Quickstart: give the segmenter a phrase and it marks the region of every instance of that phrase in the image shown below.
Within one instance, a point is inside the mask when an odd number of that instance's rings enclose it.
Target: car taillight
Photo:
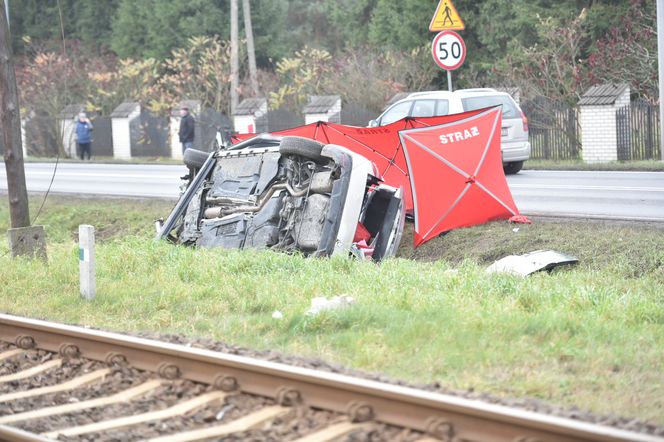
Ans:
[[[528,120],[522,110],[521,113],[521,114],[523,126],[523,130],[524,132],[528,132]]]

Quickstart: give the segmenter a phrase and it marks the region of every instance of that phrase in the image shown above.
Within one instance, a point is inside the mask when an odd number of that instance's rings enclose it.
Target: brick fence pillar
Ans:
[[[604,163],[618,160],[618,136],[616,118],[616,111],[625,106],[629,106],[630,100],[630,89],[627,84],[611,85],[613,84],[592,87],[584,94],[579,102],[581,137],[583,147],[582,152],[583,161],[589,163]]]

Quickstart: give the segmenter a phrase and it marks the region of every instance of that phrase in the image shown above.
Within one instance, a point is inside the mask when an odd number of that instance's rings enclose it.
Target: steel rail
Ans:
[[[389,424],[421,431],[443,440],[456,437],[462,440],[474,441],[511,442],[517,440],[558,441],[619,441],[664,442],[664,438],[494,404],[363,379],[218,352],[84,328],[0,314],[0,340],[11,342],[22,348],[34,347],[64,354],[78,353],[87,358],[101,361],[124,360],[135,368],[156,372],[168,378],[180,377],[225,388],[236,384],[242,392],[276,398],[287,396],[294,402],[300,399],[311,407],[346,413],[355,421],[375,420]]]

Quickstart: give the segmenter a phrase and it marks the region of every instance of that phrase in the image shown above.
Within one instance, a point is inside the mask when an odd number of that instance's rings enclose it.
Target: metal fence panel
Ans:
[[[57,155],[59,144],[57,140],[58,136],[57,126],[60,121],[45,114],[38,114],[33,116],[29,116],[25,121],[25,141],[27,148],[27,152],[29,156],[51,157]]]
[[[256,133],[273,132],[293,128],[304,124],[304,117],[300,114],[284,109],[279,109],[275,110],[272,110],[256,120]]]
[[[343,104],[340,114],[340,123],[346,125],[366,127],[371,119],[376,119],[381,112],[370,110],[361,104],[353,103]]]
[[[92,156],[113,156],[112,125],[110,117],[102,117],[100,116],[93,119],[93,123],[94,127],[93,132],[93,139],[91,149]]]
[[[201,150],[209,152],[214,148],[214,144],[216,137],[217,130],[223,131],[230,131],[232,127],[232,123],[229,117],[210,108],[201,111],[201,113],[196,116],[196,130],[194,147]]]
[[[131,135],[131,157],[160,156],[169,156],[168,137],[169,118],[164,116],[155,115],[147,109],[143,109],[140,116],[131,121],[130,125]]]
[[[569,105],[542,97],[538,97],[522,104],[522,108],[528,119],[529,127],[529,138],[532,148],[531,159],[552,159],[557,160],[578,159],[580,155],[580,141],[577,110]]]
[[[631,145],[630,112],[630,106],[628,105],[616,110],[616,120],[617,142],[617,159],[621,161],[629,160],[631,156]]]
[[[651,104],[644,100],[640,99],[631,102],[629,106],[622,107],[616,111],[616,121],[618,149],[618,159],[626,161],[631,160],[657,160],[661,158],[659,115],[659,106]]]

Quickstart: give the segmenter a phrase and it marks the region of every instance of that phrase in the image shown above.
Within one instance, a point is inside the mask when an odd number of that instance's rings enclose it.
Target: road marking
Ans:
[[[664,175],[664,171],[622,171],[618,170],[614,171],[609,171],[605,170],[601,171],[583,170],[545,170],[527,169],[520,173],[524,175],[535,174],[544,174],[548,173],[557,174],[620,174],[660,174]]]
[[[615,215],[595,214],[576,213],[558,212],[553,211],[549,212],[545,211],[522,211],[521,214],[533,217],[556,218],[588,219],[615,221],[641,222],[664,223],[664,217],[639,217]]]
[[[99,178],[103,177],[112,178],[138,178],[161,179],[179,179],[178,175],[182,172],[175,172],[171,175],[156,175],[137,172],[138,173],[126,174],[98,173],[90,173],[70,172],[58,171],[55,177],[80,177]],[[26,171],[26,177],[29,178],[35,175],[52,176],[54,172]]]
[[[664,192],[664,188],[646,187],[632,187],[610,186],[573,185],[562,185],[564,184],[556,185],[532,184],[509,184],[509,188],[538,189],[553,189],[576,190],[591,190],[614,191],[627,191],[650,192]]]

